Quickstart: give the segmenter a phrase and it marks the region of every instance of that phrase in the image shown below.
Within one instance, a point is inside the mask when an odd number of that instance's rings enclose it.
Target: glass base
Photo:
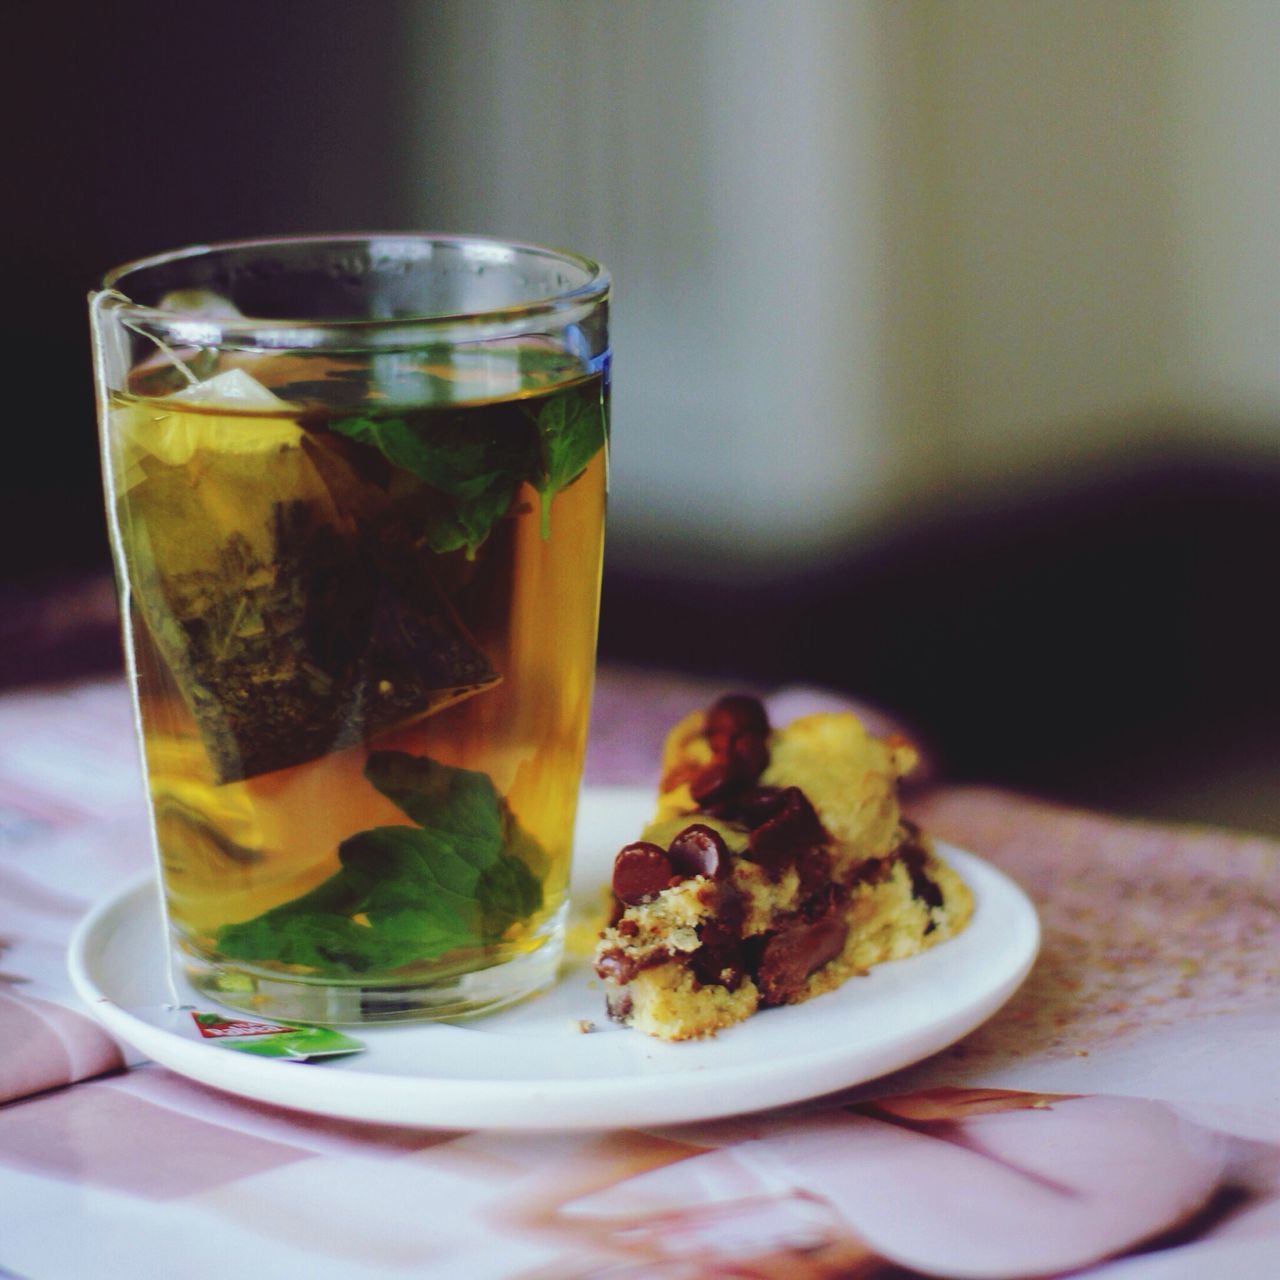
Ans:
[[[287,977],[246,967],[202,961],[185,953],[178,960],[191,986],[222,1004],[265,1020],[348,1026],[375,1023],[470,1018],[503,1009],[550,987],[556,981],[563,950],[563,928],[559,929],[537,950],[499,961],[488,968],[447,975],[435,981],[393,985],[373,983],[337,983]]]

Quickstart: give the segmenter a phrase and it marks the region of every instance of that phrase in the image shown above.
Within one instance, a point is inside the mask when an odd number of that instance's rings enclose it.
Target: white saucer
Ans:
[[[971,886],[977,903],[972,923],[962,934],[917,957],[884,965],[809,1003],[768,1010],[710,1040],[670,1045],[608,1023],[600,984],[584,960],[570,965],[556,989],[514,1008],[470,1022],[348,1028],[369,1047],[361,1055],[303,1064],[259,1058],[188,1039],[174,1031],[165,978],[165,949],[157,890],[150,879],[127,886],[96,907],[79,926],[69,946],[69,968],[77,992],[107,1029],[151,1059],[187,1077],[247,1098],[335,1117],[431,1128],[536,1130],[635,1127],[692,1121],[763,1109],[822,1095],[906,1066],[949,1045],[990,1017],[1026,977],[1039,947],[1039,926],[1033,906],[1012,880],[974,856],[940,844],[939,849]],[[574,891],[578,901],[597,901],[617,849],[634,837],[651,815],[652,791],[630,788],[586,789],[579,816]],[[180,985],[180,996],[203,1009],[216,1005]],[[583,1035],[579,1021],[594,1023],[597,1030]]]

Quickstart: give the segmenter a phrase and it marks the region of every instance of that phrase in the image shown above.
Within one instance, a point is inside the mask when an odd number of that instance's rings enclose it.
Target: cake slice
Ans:
[[[813,714],[775,731],[758,699],[735,694],[687,717],[670,732],[665,748],[657,812],[639,840],[618,851],[612,871],[613,913],[597,944],[594,961],[612,1019],[664,1040],[710,1036],[764,1008],[807,1000],[884,961],[910,956],[955,935],[972,915],[972,898],[966,886],[899,810],[897,783],[918,761],[915,749],[901,737],[875,738],[852,713]]]

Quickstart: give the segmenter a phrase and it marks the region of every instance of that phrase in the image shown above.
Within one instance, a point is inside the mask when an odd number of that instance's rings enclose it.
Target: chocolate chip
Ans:
[[[795,925],[774,935],[766,944],[756,979],[765,1005],[776,1005],[786,1003],[798,996],[808,977],[842,953],[849,927],[841,920],[827,916],[812,923]]]
[[[776,875],[795,862],[810,848],[828,843],[829,837],[812,806],[799,788],[791,787],[783,791],[780,809],[750,833],[747,856]]]
[[[754,788],[759,776],[768,763],[768,751],[762,739],[739,735],[728,742],[724,751],[697,773],[690,783],[691,795],[701,808],[712,810],[732,808],[743,793]]]
[[[652,900],[667,886],[673,875],[672,865],[665,852],[656,844],[642,841],[625,846],[615,857],[612,879],[613,891],[617,898],[628,905],[638,905]]]
[[[879,858],[867,858],[860,863],[850,880],[850,884],[880,884],[889,878],[892,873],[892,867],[888,860]]]
[[[692,824],[680,832],[670,843],[667,854],[674,873],[683,876],[704,876],[714,879],[723,877],[728,871],[729,852],[723,837],[712,828],[703,824]]]
[[[625,1022],[630,1016],[633,1010],[633,1001],[629,991],[606,990],[606,1008],[611,1019],[620,1022]]]
[[[642,955],[631,954],[620,948],[609,948],[595,958],[595,973],[601,978],[619,985],[626,985],[641,971],[664,964],[672,958],[671,953],[664,948],[657,948],[653,951]]]
[[[770,730],[767,714],[760,700],[750,695],[728,695],[719,699],[707,712],[705,732],[709,740],[722,736],[727,739],[737,734],[747,733],[759,738],[766,738]]]
[[[913,824],[903,821],[907,837],[898,852],[909,874],[913,896],[930,908],[942,907],[944,903],[944,896],[939,886],[926,873],[928,854],[923,844],[919,828]],[[925,933],[932,931],[933,926],[931,921]]]
[[[741,942],[737,930],[721,922],[709,921],[699,929],[701,945],[690,957],[690,967],[698,981],[704,985],[720,985],[732,991],[737,989],[746,974]]]
[[[770,786],[757,786],[745,792],[735,800],[731,817],[752,829],[760,825],[769,818],[780,812],[785,803],[783,788]]]
[[[941,907],[944,903],[944,897],[940,888],[935,882],[922,872],[917,872],[909,867],[913,895],[931,908]]]
[[[595,971],[602,979],[610,979],[621,984],[629,980],[636,970],[636,966],[622,949],[612,948],[598,955],[595,960]]]
[[[933,932],[937,926],[931,914],[933,908],[941,907],[944,903],[944,896],[940,887],[925,872],[926,857],[923,851],[912,847],[902,849],[902,860],[908,872],[913,897],[922,902],[931,911],[923,932],[925,936]]]
[[[736,793],[740,785],[728,759],[717,760],[706,766],[692,779],[690,786],[692,797],[699,806],[706,808],[723,802]]]
[[[825,846],[813,846],[801,852],[796,863],[799,880],[799,891],[803,900],[816,896],[828,896],[837,888],[831,882],[831,858]]]
[[[758,699],[744,695],[730,695],[716,702],[707,713],[704,732],[715,758],[690,781],[693,798],[700,807],[707,808],[730,803],[735,796],[755,784],[769,761],[767,742],[769,727],[764,708]]]
[[[769,753],[764,737],[748,733],[739,733],[732,736],[728,745],[727,757],[735,774],[745,783],[754,784],[769,763]]]

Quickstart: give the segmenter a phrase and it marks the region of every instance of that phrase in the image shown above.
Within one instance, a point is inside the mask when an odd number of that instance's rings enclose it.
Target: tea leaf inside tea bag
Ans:
[[[135,452],[120,528],[130,546],[135,600],[197,724],[219,783],[282,769],[356,744],[495,684],[498,678],[431,577],[422,573],[420,554],[411,544],[385,537],[346,499],[376,491],[352,472],[339,484],[344,459],[328,457],[324,474],[296,422],[190,409],[167,411],[175,396],[161,410],[155,401],[132,406],[121,436]]]

